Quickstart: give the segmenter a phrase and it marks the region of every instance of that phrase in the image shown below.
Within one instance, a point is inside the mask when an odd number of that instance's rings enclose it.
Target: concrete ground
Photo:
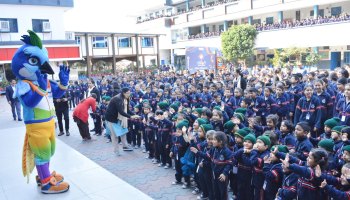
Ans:
[[[118,191],[122,189],[123,193],[130,194],[134,197],[129,199],[137,199],[138,190],[150,196],[152,199],[167,200],[183,200],[196,199],[197,196],[192,194],[192,189],[182,189],[181,186],[170,184],[175,180],[174,175],[176,170],[170,169],[163,169],[152,163],[151,160],[145,158],[147,155],[140,149],[136,149],[132,152],[122,152],[122,156],[116,156],[113,152],[113,148],[111,143],[106,143],[107,139],[102,136],[91,136],[96,140],[89,142],[83,142],[80,135],[77,127],[71,117],[72,113],[70,110],[70,136],[57,136],[58,142],[56,153],[57,159],[65,159],[65,155],[70,156],[73,152],[89,159],[83,160],[82,166],[87,162],[91,166],[96,163],[97,169],[101,172],[90,172],[89,176],[96,177],[99,181],[96,182],[88,179],[78,179],[73,182],[79,184],[78,180],[83,181],[85,185],[91,184],[90,188],[88,187],[83,190],[92,190],[96,192],[105,188],[104,185],[108,186],[112,192]],[[11,134],[11,132],[20,132],[19,142],[20,146],[12,146],[8,148],[21,149],[25,129],[22,122],[13,121],[10,108],[6,101],[6,98],[2,96],[0,99],[0,133],[5,139],[7,134]],[[81,196],[79,199],[89,198],[98,199],[107,199],[111,198],[108,192],[103,196],[94,197],[92,193],[88,191],[83,191],[84,195],[86,192],[91,195]],[[64,165],[63,169],[75,168],[80,167],[80,164],[67,158],[66,163],[64,160]],[[116,180],[101,181],[101,174],[111,176],[115,175]],[[120,187],[118,181],[120,177],[125,185],[129,185],[137,189],[133,190],[126,186],[129,190]],[[15,198],[7,198],[1,195],[5,194],[0,192],[0,199],[17,199]],[[118,198],[118,194],[110,193],[114,198]],[[1,152],[9,151],[0,146]],[[117,181],[118,184],[111,184],[110,181]],[[90,129],[94,128],[91,120],[90,125]],[[20,157],[20,153],[17,152],[15,155]],[[74,192],[74,188],[71,188],[70,192]],[[91,159],[95,163],[89,163]],[[145,195],[143,199],[147,199],[147,196]],[[121,198],[125,200],[130,198]],[[104,172],[105,168],[108,172]],[[55,160],[55,156],[52,158]],[[111,187],[115,185],[115,188]]]

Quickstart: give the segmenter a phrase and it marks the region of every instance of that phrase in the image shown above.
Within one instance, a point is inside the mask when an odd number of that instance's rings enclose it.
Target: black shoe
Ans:
[[[70,132],[68,131],[66,131],[66,136],[70,136]]]
[[[22,121],[22,119],[18,119],[18,121]]]
[[[93,130],[90,130],[90,132],[95,132],[95,129],[91,129]]]
[[[96,133],[96,136],[101,136],[103,134],[99,133]]]
[[[123,147],[123,151],[133,151],[133,149],[128,147]]]
[[[14,118],[14,121],[16,121],[16,118]]]
[[[57,135],[60,136],[64,135],[64,132],[61,132]]]

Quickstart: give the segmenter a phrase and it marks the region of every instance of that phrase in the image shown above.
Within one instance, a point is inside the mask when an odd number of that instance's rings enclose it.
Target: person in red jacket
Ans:
[[[75,122],[76,122],[79,129],[79,131],[84,141],[92,140],[89,132],[89,128],[88,119],[89,116],[88,111],[90,107],[94,113],[96,110],[96,98],[97,98],[96,94],[92,93],[91,96],[81,101],[74,110],[73,114],[73,118]]]

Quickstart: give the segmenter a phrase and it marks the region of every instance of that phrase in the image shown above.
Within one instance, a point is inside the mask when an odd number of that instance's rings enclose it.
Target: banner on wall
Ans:
[[[216,54],[217,52],[217,48],[207,47],[187,47],[186,50],[186,66],[190,73],[194,73],[199,70],[215,70],[217,63],[217,58]]]

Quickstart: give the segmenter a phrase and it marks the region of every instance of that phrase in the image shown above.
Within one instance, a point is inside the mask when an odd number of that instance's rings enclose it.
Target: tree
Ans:
[[[308,66],[312,66],[316,65],[319,61],[320,60],[320,56],[317,54],[313,52],[313,53],[308,54],[308,56],[306,58],[306,63]]]
[[[244,24],[242,25],[235,25],[231,27],[228,31],[224,32],[221,36],[221,43],[224,57],[228,60],[231,61],[237,60],[237,61],[242,63],[245,64],[246,60],[252,56],[253,54],[253,50],[255,41],[257,34],[257,32],[254,26],[248,24]]]

